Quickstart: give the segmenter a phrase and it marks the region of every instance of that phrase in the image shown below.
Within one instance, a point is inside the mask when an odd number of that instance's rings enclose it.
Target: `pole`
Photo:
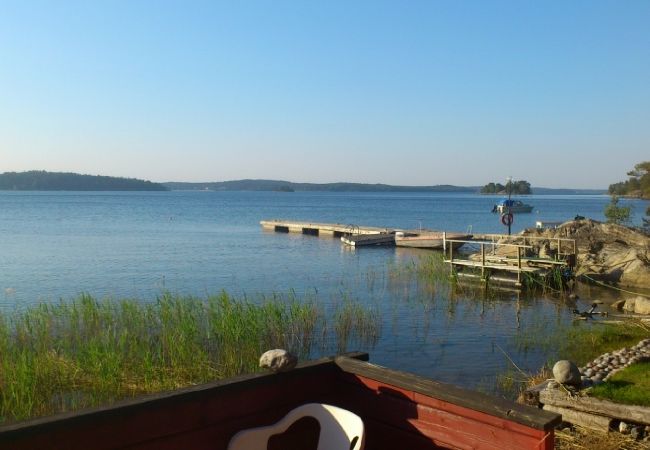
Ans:
[[[512,177],[508,177],[507,182],[508,198],[508,202],[507,213],[511,215],[511,208],[510,210],[511,200],[512,181]],[[508,221],[508,234],[510,237],[511,233],[511,221]]]

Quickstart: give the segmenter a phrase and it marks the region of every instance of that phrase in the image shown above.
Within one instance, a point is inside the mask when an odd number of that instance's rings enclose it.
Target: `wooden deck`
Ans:
[[[300,221],[296,221],[273,219],[275,220],[264,220],[260,221],[261,226],[266,230],[273,231],[299,233],[320,236],[328,236],[339,237],[347,235],[361,235],[387,233],[387,234],[394,233],[397,229],[366,226],[362,226],[351,224],[327,223],[323,223]]]
[[[495,274],[499,274],[498,278],[501,283],[508,280],[517,287],[522,287],[522,274],[529,274],[546,276],[554,269],[560,267],[571,267],[575,264],[577,249],[575,240],[558,238],[553,239],[525,236],[485,235],[490,240],[455,240],[445,239],[445,262],[450,265],[450,271],[462,277],[466,275],[474,278],[478,276],[485,282]],[[454,250],[452,243],[473,245],[480,247],[475,254],[462,254]],[[540,245],[556,246],[552,256],[542,256],[539,251]],[[462,272],[463,268],[475,269],[474,273],[467,274]]]

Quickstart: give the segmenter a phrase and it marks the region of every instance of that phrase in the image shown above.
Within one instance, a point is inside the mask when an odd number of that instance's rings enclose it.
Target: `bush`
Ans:
[[[613,195],[609,204],[605,206],[604,214],[606,218],[608,223],[621,224],[625,224],[629,222],[631,214],[631,206],[622,207],[624,206],[618,206],[619,200],[618,195]]]

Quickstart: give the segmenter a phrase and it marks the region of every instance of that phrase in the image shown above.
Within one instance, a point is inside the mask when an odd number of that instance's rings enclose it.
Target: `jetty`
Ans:
[[[317,236],[344,237],[342,236],[360,235],[394,234],[398,229],[366,226],[361,226],[352,224],[328,223],[318,223],[299,221],[275,220],[264,220],[260,221],[261,226],[266,230],[279,232],[307,234]]]

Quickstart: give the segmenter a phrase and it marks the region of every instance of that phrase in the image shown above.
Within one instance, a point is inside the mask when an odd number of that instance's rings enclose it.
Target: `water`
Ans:
[[[372,362],[411,371],[459,385],[476,386],[508,365],[501,348],[524,367],[535,368],[544,362],[545,354],[518,352],[511,338],[542,319],[558,325],[570,319],[570,307],[553,298],[524,298],[508,293],[489,300],[447,291],[428,281],[404,275],[395,277],[396,269],[429,252],[395,248],[345,249],[337,239],[262,231],[259,220],[277,218],[407,228],[425,227],[452,231],[505,232],[497,215],[490,213],[495,197],[463,194],[376,193],[172,192],[114,193],[0,192],[0,308],[15,309],[37,302],[71,298],[84,291],[99,297],[152,299],[163,291],[202,296],[223,291],[253,299],[266,295],[291,293],[316,299],[327,308],[348,296],[380,310],[383,324],[381,340],[370,350]],[[516,215],[513,233],[534,225],[536,220],[561,221],[580,215],[600,220],[608,196],[531,196],[524,199],[535,206],[534,213]],[[640,222],[648,202],[624,199],[621,204],[632,204],[635,223]]]

